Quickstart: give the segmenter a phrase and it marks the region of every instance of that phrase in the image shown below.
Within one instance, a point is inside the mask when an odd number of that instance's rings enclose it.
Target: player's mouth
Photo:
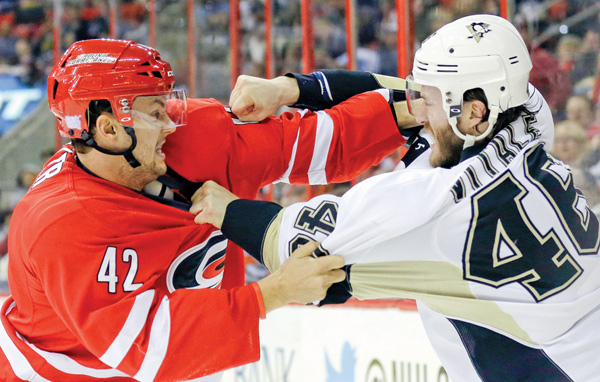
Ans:
[[[167,158],[166,157],[165,153],[162,151],[162,147],[164,143],[165,142],[161,142],[157,147],[155,151],[156,155],[163,159]]]

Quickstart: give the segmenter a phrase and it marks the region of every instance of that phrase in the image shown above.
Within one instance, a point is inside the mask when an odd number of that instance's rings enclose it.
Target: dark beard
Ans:
[[[430,159],[430,164],[434,167],[439,167],[448,169],[453,167],[460,163],[463,147],[464,141],[460,140],[453,143],[449,146],[442,155],[440,155],[432,161]]]

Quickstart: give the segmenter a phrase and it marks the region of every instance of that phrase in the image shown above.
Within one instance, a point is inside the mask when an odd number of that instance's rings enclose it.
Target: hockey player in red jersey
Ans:
[[[60,134],[73,139],[49,160],[24,199],[15,208],[9,234],[9,280],[11,295],[3,304],[0,317],[0,381],[92,381],[97,380],[182,381],[196,378],[259,359],[258,321],[265,313],[289,302],[305,303],[323,297],[327,286],[344,278],[341,258],[314,259],[300,255],[281,270],[256,283],[244,286],[241,249],[232,250],[220,231],[209,225],[195,225],[186,200],[204,180],[213,179],[240,195],[253,198],[259,187],[279,179],[309,183],[347,181],[407,141],[399,133],[390,101],[393,93],[385,89],[359,95],[326,112],[304,111],[245,125],[215,100],[186,100],[184,92],[174,90],[173,71],[154,49],[123,40],[89,40],[76,43],[62,56],[48,78],[49,109],[58,117]],[[158,178],[177,193],[175,200],[149,194],[143,189]]]

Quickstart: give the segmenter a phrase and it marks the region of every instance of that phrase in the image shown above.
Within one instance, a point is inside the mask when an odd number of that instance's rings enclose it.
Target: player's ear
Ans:
[[[466,122],[468,134],[475,136],[479,135],[486,130],[487,126],[487,122],[484,122],[483,119],[487,111],[485,104],[481,101],[477,100],[469,101],[469,107],[466,109],[470,109],[469,117]]]
[[[115,118],[111,115],[107,113],[103,113],[97,118],[96,122],[94,138],[98,142],[100,146],[105,147],[109,149],[116,145],[120,138],[120,131],[122,130],[124,135],[126,134],[124,130],[117,122]]]

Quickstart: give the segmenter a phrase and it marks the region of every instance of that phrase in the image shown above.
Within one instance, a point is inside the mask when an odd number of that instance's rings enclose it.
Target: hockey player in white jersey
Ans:
[[[486,381],[600,381],[600,254],[599,221],[587,205],[584,195],[575,187],[569,168],[546,153],[553,140],[552,114],[542,96],[528,82],[531,63],[525,44],[515,28],[507,20],[491,15],[473,15],[451,22],[429,37],[416,53],[412,76],[408,77],[408,93],[412,112],[433,138],[429,155],[430,169],[419,160],[399,171],[366,179],[340,198],[328,194],[282,209],[272,204],[237,199],[210,183],[197,194],[192,213],[198,213],[197,222],[208,221],[221,227],[224,234],[263,261],[273,271],[289,258],[307,250],[302,245],[313,240],[321,242],[314,255],[340,254],[346,261],[347,281],[333,286],[324,302],[340,302],[352,295],[360,299],[399,297],[417,299],[420,314],[432,344],[453,382]]]

